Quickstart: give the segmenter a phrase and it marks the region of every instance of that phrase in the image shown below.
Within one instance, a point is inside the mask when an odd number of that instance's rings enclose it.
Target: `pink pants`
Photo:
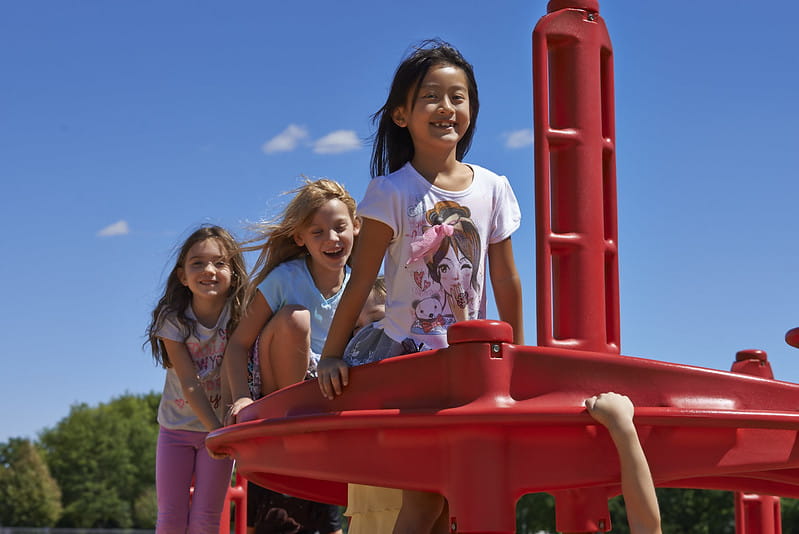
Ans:
[[[156,487],[158,507],[156,534],[219,534],[221,514],[227,490],[230,484],[233,461],[228,459],[217,460],[210,457],[205,447],[206,432],[172,430],[160,427],[156,455]],[[190,489],[193,479],[195,490],[190,498]]]

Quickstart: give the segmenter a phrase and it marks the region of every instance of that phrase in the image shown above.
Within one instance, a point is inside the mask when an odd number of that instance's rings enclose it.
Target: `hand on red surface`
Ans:
[[[632,426],[634,407],[631,401],[627,396],[612,392],[608,392],[595,396],[591,397],[585,400],[585,405],[590,415],[596,420],[612,432],[626,429]]]
[[[626,506],[628,523],[633,534],[661,534],[661,520],[654,483],[647,460],[633,423],[634,407],[630,399],[625,395],[609,392],[585,399],[585,406],[592,417],[607,428],[616,447],[619,459],[622,491]]]
[[[331,357],[322,357],[319,362],[317,369],[318,377],[318,381],[322,395],[327,399],[331,400],[342,393],[344,387],[348,386],[348,376],[349,366],[341,358]]]
[[[253,403],[252,399],[248,397],[243,397],[238,399],[230,405],[225,417],[224,424],[225,426],[237,423],[237,416],[241,409]]]

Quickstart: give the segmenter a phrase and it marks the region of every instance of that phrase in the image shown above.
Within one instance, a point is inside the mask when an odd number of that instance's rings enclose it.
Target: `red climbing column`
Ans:
[[[612,49],[606,26],[600,16],[598,0],[550,0],[547,14],[538,22],[533,34],[533,77],[534,99],[536,222],[538,345],[616,354],[620,353],[619,300],[615,158],[615,124]],[[606,494],[602,491],[576,490],[555,493],[557,530],[563,532],[597,532],[611,529]]]
[[[550,0],[547,14],[538,22],[533,34],[533,76],[534,100],[537,250],[537,305],[539,345],[615,353],[620,352],[615,157],[615,130],[612,49],[609,37],[596,0]]]

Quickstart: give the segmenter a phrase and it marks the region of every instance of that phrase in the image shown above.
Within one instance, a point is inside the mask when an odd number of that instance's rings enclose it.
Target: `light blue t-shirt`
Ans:
[[[274,314],[285,305],[296,305],[303,306],[311,312],[311,350],[317,354],[321,354],[330,326],[341,296],[349,280],[350,274],[349,266],[345,267],[345,274],[344,281],[339,291],[330,298],[325,299],[316,286],[308,269],[305,258],[300,258],[282,263],[270,272],[258,287]]]

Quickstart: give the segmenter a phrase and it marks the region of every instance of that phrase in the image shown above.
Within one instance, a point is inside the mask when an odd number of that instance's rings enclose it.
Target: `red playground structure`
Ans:
[[[620,355],[613,61],[611,43],[596,0],[551,0],[533,35],[536,186],[538,346],[514,346],[509,325],[496,321],[466,321],[449,327],[449,348],[399,357],[352,369],[347,393],[330,402],[322,397],[314,380],[283,389],[247,407],[242,413],[245,422],[216,431],[207,438],[210,449],[235,456],[241,473],[253,482],[297,496],[344,505],[347,482],[438,492],[448,498],[452,533],[514,533],[516,503],[523,494],[545,491],[555,496],[557,530],[574,533],[611,530],[607,500],[620,492],[619,467],[614,447],[605,429],[592,420],[583,407],[583,399],[606,390],[624,393],[634,401],[636,425],[657,486],[736,490],[736,520],[738,533],[780,534],[779,496],[799,498],[799,385],[775,380],[764,351],[740,351],[729,372]],[[799,346],[799,331],[790,331],[785,340]]]

